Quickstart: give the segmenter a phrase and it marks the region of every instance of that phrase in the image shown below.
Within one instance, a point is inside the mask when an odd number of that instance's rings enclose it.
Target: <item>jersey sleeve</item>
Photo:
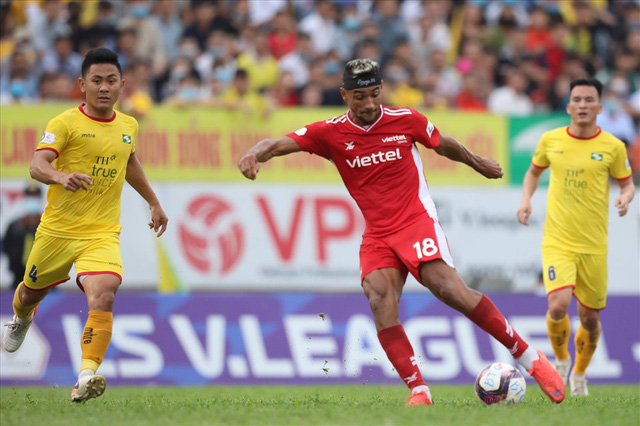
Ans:
[[[542,169],[547,168],[550,164],[546,153],[547,151],[546,147],[547,143],[547,137],[546,133],[542,135],[539,141],[535,152],[532,159],[532,163],[535,167],[542,168]]]
[[[440,145],[440,135],[438,130],[432,122],[427,117],[415,110],[411,109],[413,121],[413,128],[412,128],[414,140],[428,148],[433,149]]]
[[[610,172],[611,176],[618,180],[624,180],[632,176],[632,172],[625,145],[621,143],[616,144],[615,157],[610,167]]]
[[[289,137],[293,138],[303,151],[318,155],[330,160],[331,156],[327,145],[325,141],[328,129],[325,121],[313,123],[308,125],[288,134]]]
[[[46,127],[41,139],[36,148],[36,151],[43,150],[50,150],[55,152],[58,157],[61,151],[65,148],[69,138],[69,133],[68,126],[59,116],[49,121]]]

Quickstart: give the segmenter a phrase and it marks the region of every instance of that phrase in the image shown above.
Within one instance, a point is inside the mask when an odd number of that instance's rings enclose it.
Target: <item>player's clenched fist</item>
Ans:
[[[245,154],[238,162],[238,167],[242,174],[249,179],[254,180],[260,168],[259,163],[255,155],[249,154]]]
[[[485,177],[491,179],[502,178],[504,173],[499,163],[493,159],[487,158],[481,158],[479,163],[477,167],[477,171]]]
[[[63,177],[60,183],[65,189],[70,191],[75,192],[80,189],[88,190],[88,186],[92,186],[93,184],[91,179],[89,175],[78,173],[71,173]]]

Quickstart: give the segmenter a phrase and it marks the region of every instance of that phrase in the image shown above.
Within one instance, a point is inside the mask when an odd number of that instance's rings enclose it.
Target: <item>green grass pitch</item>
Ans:
[[[169,388],[141,387],[110,387],[101,398],[82,404],[74,404],[68,400],[70,388],[0,387],[0,424],[4,426],[21,425],[83,424],[122,425],[149,424],[183,425],[202,424],[333,425],[423,425],[430,424],[463,425],[640,425],[640,386],[590,386],[590,396],[586,398],[567,397],[561,405],[551,404],[535,385],[529,385],[524,402],[518,406],[500,406],[484,407],[476,399],[471,385],[461,386],[435,385],[431,387],[437,405],[429,407],[404,407],[409,392],[402,386],[365,385],[361,386],[322,386],[292,387],[284,386]]]

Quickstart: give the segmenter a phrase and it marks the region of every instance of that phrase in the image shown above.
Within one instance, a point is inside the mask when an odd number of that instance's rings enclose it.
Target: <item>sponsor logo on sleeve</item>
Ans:
[[[308,128],[304,127],[300,129],[299,129],[296,131],[294,133],[299,136],[303,136],[307,133],[307,129]]]
[[[430,138],[431,136],[432,138],[432,134],[435,128],[433,124],[429,121],[427,126],[426,129],[427,132]]]
[[[630,162],[628,158],[625,161],[625,163],[626,169],[631,170]]]
[[[56,141],[56,137],[54,133],[48,132],[45,131],[42,136],[41,141],[43,143],[51,144],[52,143]]]

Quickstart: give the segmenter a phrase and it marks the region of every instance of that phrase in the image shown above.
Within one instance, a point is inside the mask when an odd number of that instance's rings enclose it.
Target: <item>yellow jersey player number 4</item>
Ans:
[[[33,178],[49,186],[45,211],[29,256],[24,278],[16,290],[13,303],[14,315],[3,336],[3,347],[10,353],[19,349],[34,318],[38,305],[52,288],[68,280],[71,267],[75,264],[77,275],[76,283],[86,295],[89,314],[81,339],[81,371],[71,393],[71,401],[82,402],[102,395],[106,387],[106,379],[97,373],[110,341],[113,319],[112,313],[115,294],[123,279],[123,268],[120,250],[120,210],[122,190],[125,180],[149,203],[151,219],[149,225],[159,237],[165,232],[168,219],[146,177],[140,162],[135,155],[138,127],[136,120],[113,109],[125,83],[117,55],[104,47],[89,51],[84,59],[78,83],[87,100],[77,107],[63,112],[48,123],[30,166],[30,173]]]

